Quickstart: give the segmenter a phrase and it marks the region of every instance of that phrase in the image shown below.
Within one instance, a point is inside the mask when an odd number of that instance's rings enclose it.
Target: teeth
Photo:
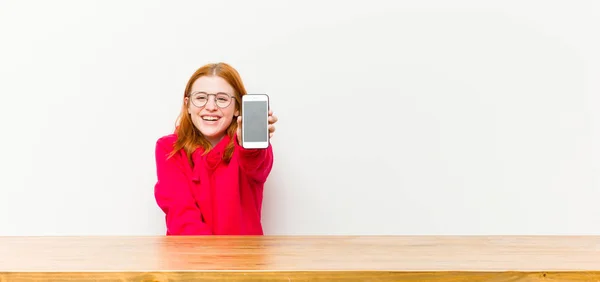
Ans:
[[[209,121],[216,121],[218,118],[217,117],[205,116],[201,118],[204,120]]]

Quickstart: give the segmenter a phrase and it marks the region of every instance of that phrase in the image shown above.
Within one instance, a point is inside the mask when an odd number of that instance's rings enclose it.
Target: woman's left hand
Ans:
[[[275,127],[274,125],[278,120],[277,116],[273,115],[273,111],[269,109],[268,116],[268,124],[269,138],[272,138],[275,131]],[[237,138],[238,144],[242,144],[241,136],[242,136],[241,132],[242,122],[242,117],[238,115],[237,120]]]

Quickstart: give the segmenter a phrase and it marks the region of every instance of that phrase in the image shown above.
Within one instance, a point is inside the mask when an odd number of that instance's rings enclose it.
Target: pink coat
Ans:
[[[266,149],[245,149],[238,144],[237,137],[234,137],[235,148],[230,162],[226,163],[223,159],[224,150],[230,139],[227,135],[207,155],[202,155],[203,149],[199,148],[191,155],[195,166],[191,166],[183,150],[181,150],[171,158],[168,157],[177,138],[174,133],[160,138],[156,143],[155,155],[156,159],[157,179],[154,192],[157,204],[165,214],[167,235],[263,235],[261,220],[261,214],[264,184],[271,170],[273,163],[273,154],[271,145]]]

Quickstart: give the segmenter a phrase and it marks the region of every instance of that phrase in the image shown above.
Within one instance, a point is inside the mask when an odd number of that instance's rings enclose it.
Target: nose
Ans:
[[[217,109],[216,100],[216,98],[211,96],[209,96],[205,106],[206,109],[210,111],[213,111]]]

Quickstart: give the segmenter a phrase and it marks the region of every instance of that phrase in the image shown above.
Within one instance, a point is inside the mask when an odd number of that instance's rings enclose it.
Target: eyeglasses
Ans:
[[[190,96],[192,104],[196,106],[197,107],[202,107],[206,105],[210,96],[212,95],[215,96],[215,102],[217,106],[221,108],[225,108],[229,106],[234,98],[234,97],[226,93],[222,93],[222,92],[214,94],[210,94],[203,92],[195,92],[197,93],[192,93]]]

